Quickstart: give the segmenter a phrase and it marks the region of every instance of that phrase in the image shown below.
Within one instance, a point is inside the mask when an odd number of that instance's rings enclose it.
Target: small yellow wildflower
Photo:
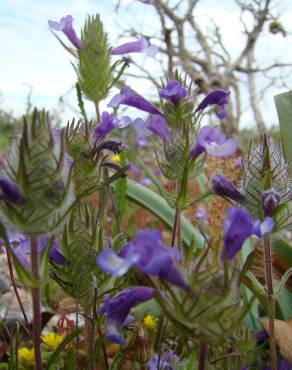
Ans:
[[[21,347],[19,348],[18,349],[18,356],[21,361],[29,363],[34,363],[35,355],[34,348],[30,349],[29,349],[26,347]]]
[[[112,155],[111,158],[112,161],[121,162],[121,159],[119,155],[117,153],[116,155]]]
[[[64,337],[53,332],[51,332],[46,334],[45,334],[41,337],[43,342],[51,349],[56,349],[61,342],[62,342],[63,338]]]
[[[149,330],[154,330],[155,328],[157,319],[152,316],[153,315],[147,314],[144,318],[143,322],[144,322],[145,327]]]

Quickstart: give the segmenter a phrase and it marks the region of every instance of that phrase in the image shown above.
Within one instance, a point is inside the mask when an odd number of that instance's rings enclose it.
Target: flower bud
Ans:
[[[211,187],[214,192],[218,195],[225,197],[227,197],[240,203],[244,203],[244,196],[239,192],[231,181],[227,179],[223,176],[219,174],[217,174],[212,177],[211,183]]]
[[[273,189],[269,189],[269,190],[263,192],[261,196],[262,202],[262,207],[266,215],[270,214],[273,210],[277,208],[281,201],[281,196],[278,192]]]

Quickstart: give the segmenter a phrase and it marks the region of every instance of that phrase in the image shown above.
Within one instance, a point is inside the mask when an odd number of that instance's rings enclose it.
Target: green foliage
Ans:
[[[107,35],[104,31],[102,23],[98,15],[94,16],[88,16],[83,29],[81,36],[83,47],[79,52],[79,61],[78,66],[76,69],[78,76],[80,87],[86,97],[96,103],[105,98],[112,80],[112,70],[110,66],[110,48],[108,44]]]

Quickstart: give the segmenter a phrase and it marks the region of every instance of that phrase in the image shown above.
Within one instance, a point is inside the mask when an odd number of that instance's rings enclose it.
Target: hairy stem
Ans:
[[[6,250],[8,264],[10,276],[11,281],[15,294],[17,300],[23,316],[25,325],[24,324],[24,328],[30,337],[32,338],[32,334],[27,316],[22,302],[18,290],[16,283],[14,274],[13,270],[11,254],[7,247]]]
[[[42,370],[41,347],[41,319],[42,321],[41,314],[41,291],[39,286],[32,288],[33,313],[33,340],[35,356],[35,370]],[[32,237],[31,240],[31,270],[33,278],[38,281],[40,280],[39,269],[38,243],[37,239]]]
[[[175,210],[174,222],[173,225],[172,232],[171,243],[171,247],[174,247],[175,245],[176,237],[178,233],[179,236],[180,232],[179,230],[180,228],[180,210],[178,206]]]
[[[274,323],[275,319],[275,299],[273,290],[272,271],[271,248],[270,237],[268,233],[263,236],[264,246],[264,257],[265,273],[266,289],[268,301],[269,319],[269,341],[271,360],[271,366],[272,370],[276,370],[276,354],[275,331]]]

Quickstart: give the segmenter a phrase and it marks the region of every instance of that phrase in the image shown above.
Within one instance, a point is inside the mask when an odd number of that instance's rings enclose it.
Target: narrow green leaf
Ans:
[[[72,348],[70,348],[67,353],[67,370],[74,370],[76,369],[75,364],[75,356],[74,349]]]
[[[77,96],[78,104],[80,111],[81,114],[85,120],[86,121],[88,121],[87,115],[85,109],[81,91],[80,84],[77,82],[75,86],[76,86],[76,90]]]
[[[127,185],[127,195],[130,200],[138,204],[142,207],[146,209],[156,216],[161,220],[170,228],[172,228],[174,216],[175,211],[172,209],[162,197],[151,190],[133,181],[128,180]],[[182,236],[184,242],[188,247],[194,238],[195,244],[196,248],[202,248],[204,244],[203,238],[200,234],[182,214],[181,220]]]
[[[292,246],[283,239],[276,239],[275,241],[274,239],[272,243],[273,247],[273,251],[276,257],[284,263],[287,268],[292,267]]]
[[[52,354],[48,361],[46,365],[45,370],[52,370],[51,365],[58,360],[58,358],[61,353],[68,344],[80,333],[80,329],[76,329],[63,340]]]
[[[103,344],[105,340],[105,336],[103,335],[95,341],[94,346],[93,352],[90,355],[88,361],[87,360],[86,370],[90,369],[91,364],[95,361],[97,357],[101,350]]]
[[[292,275],[292,267],[290,267],[285,273],[282,277],[280,283],[276,289],[275,295],[277,300],[277,298],[281,293],[290,276]]]
[[[137,158],[137,161],[147,177],[150,178],[153,183],[156,187],[157,189],[164,198],[166,197],[166,192],[161,182],[156,174],[144,163],[141,159]]]
[[[40,274],[41,278],[47,277],[48,273],[48,265],[49,255],[53,242],[54,238],[53,237],[49,239],[48,240],[45,247],[41,253],[40,258]]]
[[[292,144],[291,146],[292,138],[292,90],[284,93],[279,94],[274,97],[278,116],[280,125],[280,131],[283,147],[285,157],[288,163],[289,175],[292,176]]]
[[[13,261],[17,275],[20,281],[25,284],[25,285],[34,287],[38,286],[38,282],[32,277],[31,273],[24,268],[19,261],[15,255],[12,248],[11,247],[7,236],[5,228],[1,222],[0,223],[0,236],[3,240],[6,248],[7,248],[10,253],[13,260]]]
[[[246,274],[246,275],[249,279],[251,282],[251,289],[254,290],[255,294],[261,297],[262,298],[266,299],[266,294],[265,290],[263,286],[258,280],[252,272],[248,271]]]

